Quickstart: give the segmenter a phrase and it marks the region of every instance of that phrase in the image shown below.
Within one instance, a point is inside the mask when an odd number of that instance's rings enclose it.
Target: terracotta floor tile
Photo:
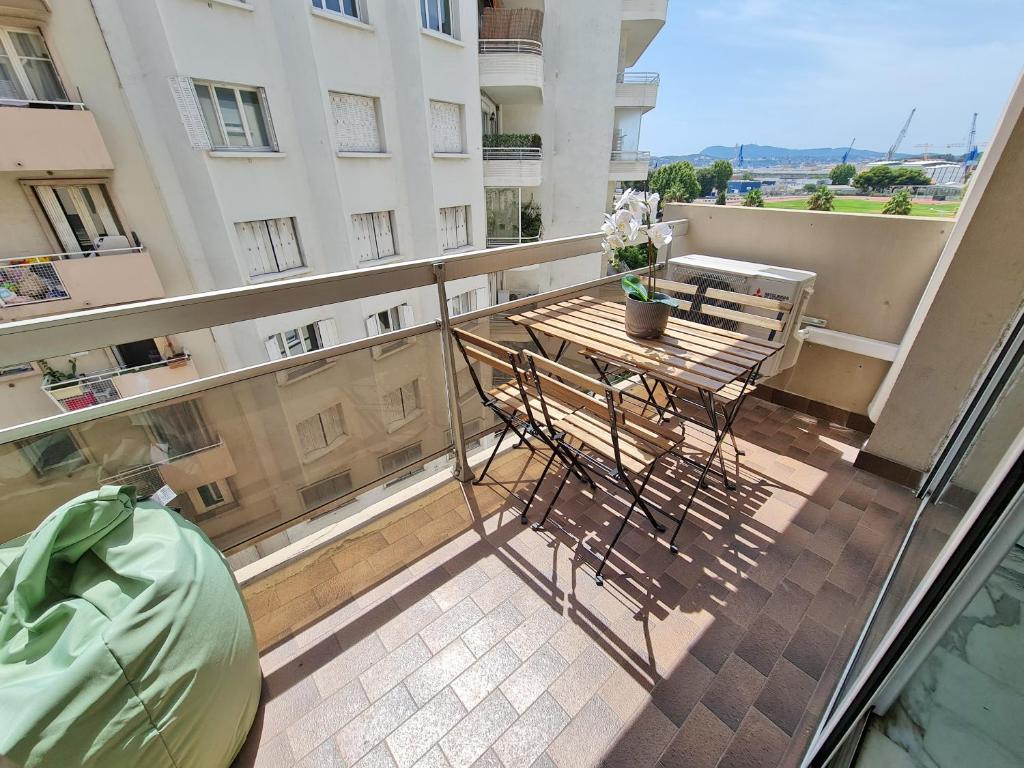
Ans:
[[[804,714],[806,706],[816,686],[816,681],[785,658],[781,658],[769,676],[766,684],[755,702],[756,708],[786,733],[792,735]]]
[[[733,739],[734,732],[702,704],[698,704],[691,713],[663,755],[659,764],[663,768],[714,768]]]
[[[766,677],[738,656],[733,655],[725,663],[701,699],[701,703],[732,729],[738,728],[747,711],[760,693],[765,681]]]
[[[718,768],[769,768],[777,765],[785,752],[789,740],[786,734],[754,707],[747,714],[722,758],[718,764]]]
[[[665,678],[656,684],[651,694],[651,699],[666,716],[679,726],[683,723],[715,678],[715,673],[694,656],[686,655],[681,662],[667,673]]]
[[[836,635],[815,620],[805,616],[784,652],[783,656],[806,673],[816,680],[820,678],[830,658],[838,639]]]
[[[736,655],[748,663],[763,675],[768,675],[783,652],[791,637],[791,633],[780,625],[766,614],[761,614],[751,625],[735,651]]]

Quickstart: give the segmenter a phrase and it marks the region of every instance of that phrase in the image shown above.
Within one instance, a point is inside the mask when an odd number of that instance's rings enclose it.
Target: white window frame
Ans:
[[[201,515],[211,511],[223,508],[235,504],[235,499],[234,492],[226,478],[221,478],[204,484],[192,490],[188,491],[188,495],[198,515]],[[200,492],[200,488],[208,487],[215,486],[217,492],[220,497],[220,501],[209,505],[204,501]]]
[[[270,219],[263,219],[235,222],[235,229],[246,265],[249,280],[260,280],[270,276],[276,276],[308,269],[298,230],[296,218],[287,216]],[[258,266],[245,253],[245,244],[243,240],[243,229],[244,225],[251,225],[255,228],[261,224],[266,233],[266,242],[270,244],[270,255],[277,269],[259,271]],[[274,233],[270,227],[278,228],[286,220],[291,229],[290,235],[294,241],[299,261],[298,265],[282,265],[285,254],[279,254],[274,243]]]
[[[363,0],[351,0],[351,4],[355,9],[355,14],[348,13],[345,9],[346,0],[337,0],[340,10],[336,10],[326,7],[328,0],[311,0],[311,7],[320,12],[358,21],[364,23],[368,23]]]
[[[400,257],[395,228],[395,212],[391,210],[356,214],[352,215],[353,231],[357,232],[361,221],[371,239],[369,241],[369,255],[365,256],[360,252],[359,259],[360,263],[367,263]],[[389,254],[387,246],[389,238],[391,246]]]
[[[84,247],[79,242],[55,190],[65,189],[75,209],[74,214],[78,216],[92,244],[101,236],[91,215],[90,207],[85,195],[87,192],[104,229],[103,235],[113,237],[124,235],[126,230],[111,191],[106,180],[81,179],[49,182],[31,180],[23,182],[29,189],[32,197],[40,208],[55,237],[60,251],[70,254],[77,253],[89,254],[95,251],[90,247]]]
[[[411,306],[407,302],[373,313],[365,319],[367,337],[377,336],[415,326],[415,314]],[[375,346],[371,348],[371,354],[374,359],[379,359],[403,348],[412,343],[412,337],[393,341],[389,343]]]
[[[454,316],[469,313],[478,309],[478,289],[472,289],[450,297],[447,301],[449,316]]]
[[[69,429],[59,431],[65,433],[60,436],[69,440],[74,448],[74,456],[59,463],[46,465],[41,464],[42,452],[33,451],[32,446],[51,437],[57,433],[51,433],[24,440],[18,443],[19,452],[40,478],[52,472],[69,473],[89,464],[90,460],[76,434]]]
[[[298,446],[303,456],[307,460],[321,456],[326,451],[337,447],[349,436],[342,403],[337,403],[328,408],[296,423],[295,428]],[[306,445],[305,432],[312,432],[315,439],[316,445]]]
[[[470,208],[467,204],[457,206],[450,206],[439,209],[439,230],[442,253],[468,247],[471,243],[470,228]]]
[[[297,328],[274,333],[266,339],[265,343],[271,360],[285,359],[328,347],[337,343],[337,336],[333,318],[328,318],[301,325]],[[299,346],[298,351],[292,351],[286,336],[289,332],[297,335]]]
[[[216,92],[217,87],[233,91],[246,141],[245,145],[218,144],[214,140],[214,135],[207,122],[205,114],[200,107],[199,113],[203,120],[212,149],[219,152],[275,152],[279,151],[264,87],[242,85],[202,79],[192,79],[191,84],[198,104],[199,96],[195,86],[204,86],[210,89],[212,105],[219,124],[218,128],[225,141],[228,142],[228,132],[225,124]],[[256,94],[267,132],[268,145],[253,145],[252,131],[239,94],[243,91]]]
[[[352,154],[366,155],[387,154],[386,138],[383,126],[383,117],[379,97],[364,94],[336,91],[331,91],[329,95],[331,102],[331,112],[334,123],[335,152],[343,155]],[[336,114],[335,97],[343,97],[346,96],[369,100],[372,104],[378,145],[376,149],[365,149],[346,147],[342,146],[341,138]]]
[[[414,420],[423,413],[422,400],[422,391],[419,378],[415,378],[399,387],[384,393],[381,400],[382,408],[382,416],[387,432],[390,433]],[[395,418],[389,418],[388,412],[393,408],[396,413]]]
[[[59,103],[69,102],[67,91],[47,43],[46,38],[41,29],[33,27],[22,27],[0,26],[0,48],[9,61],[18,85],[25,94],[24,99],[16,97],[6,97],[0,98],[0,103],[5,100],[18,101],[53,101]],[[22,57],[18,54],[13,42],[10,37],[10,32],[34,34],[39,37],[46,52],[58,86],[63,94],[63,99],[51,100],[38,98],[23,66]]]
[[[458,18],[458,0],[419,0],[422,29],[454,39],[459,39]],[[431,26],[428,11],[431,7],[436,13],[438,21],[438,27]],[[448,9],[448,24],[450,32],[443,31],[444,23],[444,8]]]

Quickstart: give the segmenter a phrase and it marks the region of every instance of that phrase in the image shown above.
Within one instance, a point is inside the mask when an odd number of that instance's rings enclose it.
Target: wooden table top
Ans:
[[[714,393],[743,377],[752,369],[782,348],[784,344],[671,317],[666,332],[658,339],[638,339],[627,335],[624,328],[625,306],[621,304],[583,295],[512,316],[508,320],[555,338],[575,344],[585,353],[609,361],[613,361],[676,386],[695,387]]]

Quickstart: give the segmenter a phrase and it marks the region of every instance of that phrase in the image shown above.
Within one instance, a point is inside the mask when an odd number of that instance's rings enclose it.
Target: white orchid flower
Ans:
[[[638,218],[634,217],[630,220],[628,230],[625,236],[629,243],[635,243],[642,239],[642,236],[645,231],[645,227]]]
[[[632,188],[627,188],[622,194],[617,202],[615,207],[617,211],[625,208],[629,208],[632,200],[638,193]]]
[[[615,233],[607,237],[605,241],[610,249],[617,250],[625,247],[626,243],[622,235]]]
[[[611,215],[606,214],[605,219],[600,228],[602,232],[606,237],[613,234],[617,231],[617,226]]]
[[[611,216],[611,221],[617,233],[623,236],[627,236],[633,223],[634,219],[633,214],[627,209],[619,209]]]
[[[648,230],[648,236],[650,241],[656,248],[660,248],[665,245],[669,244],[672,240],[672,229],[668,224],[660,223],[651,226]]]
[[[650,212],[652,220],[656,218],[660,201],[660,195],[656,192],[648,194],[646,202]]]

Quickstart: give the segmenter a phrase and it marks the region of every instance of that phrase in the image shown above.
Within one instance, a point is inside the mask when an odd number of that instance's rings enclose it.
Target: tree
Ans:
[[[919,169],[913,168],[899,168],[894,169],[893,186],[926,186],[932,184],[932,180],[926,173]]]
[[[813,182],[803,185],[802,190],[807,193],[813,193],[818,189],[819,185]]]
[[[807,205],[810,210],[819,211],[834,211],[834,194],[825,186],[819,186],[808,198]]]
[[[743,201],[743,206],[748,207],[755,207],[764,208],[764,198],[762,192],[759,188],[751,188],[746,194]]]
[[[754,180],[754,177],[752,173],[748,171],[746,171],[741,175],[741,179],[747,181]]]
[[[908,215],[911,213],[912,203],[909,191],[905,189],[900,189],[893,194],[882,209],[882,214],[893,215]]]
[[[925,186],[932,183],[930,177],[920,169],[912,168],[895,168],[888,166],[874,166],[867,171],[857,174],[853,179],[853,185],[865,191],[879,191],[888,189],[895,186]]]
[[[719,205],[724,206],[726,205],[726,193],[724,190],[720,190],[716,198],[715,205]]]
[[[842,163],[835,166],[830,172],[830,178],[833,184],[841,185],[849,184],[851,180],[856,174],[856,167],[851,163]]]
[[[700,196],[705,197],[711,196],[714,190],[715,180],[714,173],[710,167],[701,167],[696,170],[696,177],[700,185]]]
[[[721,196],[726,192],[728,181],[732,178],[733,172],[733,167],[729,161],[723,160],[716,160],[711,164],[710,168],[714,178],[714,186]]]
[[[648,179],[648,189],[659,194],[667,202],[690,202],[700,194],[700,185],[698,181],[692,164],[686,161],[681,161],[656,168],[650,175]]]

